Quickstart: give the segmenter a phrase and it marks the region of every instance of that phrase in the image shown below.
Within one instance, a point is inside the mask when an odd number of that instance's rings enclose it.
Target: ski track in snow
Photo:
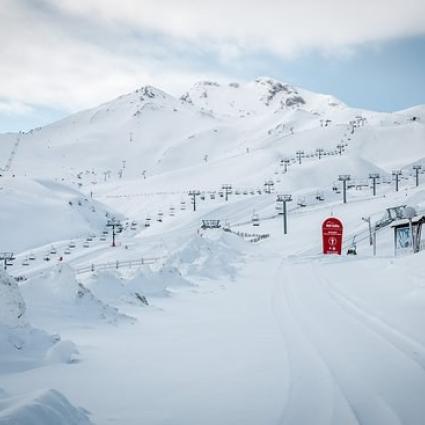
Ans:
[[[425,390],[424,349],[420,344],[390,327],[382,320],[372,315],[345,297],[331,285],[318,264],[308,263],[297,264],[284,261],[279,271],[273,296],[276,315],[291,353],[291,392],[282,416],[282,424],[287,425],[306,423],[322,424],[401,425],[422,425],[425,414],[424,394]]]

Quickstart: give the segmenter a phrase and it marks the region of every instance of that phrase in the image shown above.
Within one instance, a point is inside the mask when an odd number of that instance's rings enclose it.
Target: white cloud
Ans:
[[[8,115],[24,115],[29,113],[33,111],[32,107],[26,104],[14,100],[10,100],[4,101],[5,100],[0,100],[0,113]]]
[[[239,59],[261,49],[286,58],[296,55],[304,49],[320,49],[325,55],[337,51],[347,55],[358,44],[423,33],[425,29],[425,2],[421,0],[321,0],[256,0],[71,0],[2,0],[0,15],[0,98],[5,99],[0,109],[19,112],[25,110],[25,103],[74,110],[95,105],[145,84],[151,84],[178,94],[199,79],[227,79],[202,62],[212,54],[217,63],[234,63],[237,71]]]
[[[280,55],[292,55],[304,48],[320,48],[327,49],[391,38],[425,33],[425,2],[420,0],[250,0],[107,0],[62,0],[61,5],[69,11],[99,18],[111,22],[124,22],[128,25],[144,28],[202,43],[235,43],[245,49],[267,49]]]
[[[0,39],[7,41],[0,44],[0,98],[4,99],[0,112],[12,111],[12,107],[18,112],[17,105],[21,105],[21,112],[25,104],[45,105],[54,108],[64,108],[71,111],[96,105],[146,84],[155,85],[176,94],[180,94],[196,80],[207,77],[213,78],[222,76],[167,66],[159,57],[166,57],[167,53],[164,46],[153,47],[149,46],[133,53],[128,52],[136,47],[137,42],[128,36],[125,31],[117,32],[117,36],[123,39],[114,41],[115,45],[111,50],[107,45],[86,38],[80,34],[81,28],[59,21],[55,21],[54,16],[26,7],[24,2],[9,0],[3,0],[2,16],[0,18]],[[96,29],[93,27],[91,35],[95,36]]]

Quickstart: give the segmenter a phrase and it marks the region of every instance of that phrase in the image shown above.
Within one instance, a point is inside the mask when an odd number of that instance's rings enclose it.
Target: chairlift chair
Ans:
[[[31,253],[30,254],[28,258],[31,262],[32,261],[36,260],[36,258],[35,254]]]
[[[316,195],[316,200],[320,201],[324,201],[324,194],[320,192],[319,191]]]
[[[260,219],[258,214],[257,213],[253,213],[252,218],[252,224],[255,228],[256,227],[260,226]]]
[[[305,198],[299,198],[297,202],[298,206],[302,207],[306,207],[307,206]]]
[[[22,263],[22,266],[29,266],[30,264],[29,259],[27,258],[25,258]]]

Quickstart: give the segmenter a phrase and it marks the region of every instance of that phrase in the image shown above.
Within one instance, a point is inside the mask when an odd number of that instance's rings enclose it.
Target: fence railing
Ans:
[[[250,233],[235,231],[230,230],[232,229],[227,229],[224,231],[231,233],[248,240],[253,243],[256,243],[262,240],[266,239],[270,237],[270,234],[264,234]]]
[[[83,266],[75,268],[76,274],[81,274],[98,271],[104,271],[117,269],[124,268],[130,268],[145,265],[154,264],[166,257],[144,257],[139,259],[127,260],[118,260],[110,262],[104,263],[93,263]]]

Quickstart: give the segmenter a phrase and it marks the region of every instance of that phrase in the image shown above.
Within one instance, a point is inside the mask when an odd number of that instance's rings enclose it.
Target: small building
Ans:
[[[391,226],[394,230],[394,252],[396,256],[405,252],[418,252],[425,248],[425,238],[422,237],[422,226],[425,222],[425,215],[418,215],[409,219],[405,218],[393,222]]]

